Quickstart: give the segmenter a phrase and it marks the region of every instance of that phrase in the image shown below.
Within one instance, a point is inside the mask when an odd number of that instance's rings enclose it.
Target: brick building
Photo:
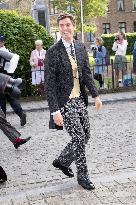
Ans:
[[[103,34],[104,33],[115,33],[119,30],[123,31],[124,32],[136,32],[136,0],[110,0],[109,3],[109,8],[105,17],[98,17],[94,19],[91,19],[91,22],[95,22],[97,29],[96,33],[95,34],[91,33],[85,33],[85,42],[89,49],[90,45],[94,42],[94,36]],[[31,9],[34,2],[44,2],[46,6],[47,4],[49,17],[50,27],[50,31],[54,37],[54,38],[58,39],[59,35],[57,26],[56,21],[56,16],[57,18],[59,12],[56,8],[54,4],[53,0],[29,0],[23,1],[23,0],[18,4],[17,5],[17,0],[11,0],[13,1],[8,1],[9,4],[11,9],[16,9],[16,6],[18,6],[17,10],[19,10],[24,14],[30,14],[31,16]],[[68,7],[68,12],[70,12],[72,8]],[[42,12],[39,12],[38,15],[42,16]]]
[[[126,33],[129,32],[136,32],[136,0],[110,0],[109,7],[106,17],[100,17],[96,18],[96,22],[97,30],[96,34],[99,35],[103,34],[104,33],[106,34],[111,33],[115,33],[119,31],[120,30]]]

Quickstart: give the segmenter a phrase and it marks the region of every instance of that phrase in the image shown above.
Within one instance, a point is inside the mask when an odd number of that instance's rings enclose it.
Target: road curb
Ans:
[[[133,98],[126,98],[114,99],[106,100],[102,100],[103,104],[108,104],[120,102],[130,102],[128,101],[132,102],[130,101],[136,101],[136,97],[131,97]],[[44,106],[46,107],[41,107],[37,108],[39,107],[29,108],[24,108],[23,110],[26,112],[33,112],[40,111],[49,110],[49,106]],[[10,114],[14,113],[14,111],[12,110],[7,110],[7,113]],[[88,106],[94,105],[94,102],[88,102]]]

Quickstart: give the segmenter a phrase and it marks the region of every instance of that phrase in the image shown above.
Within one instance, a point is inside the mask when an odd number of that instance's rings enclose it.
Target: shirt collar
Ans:
[[[71,44],[67,42],[62,38],[62,41],[66,49],[70,47]],[[73,47],[74,47],[74,43],[72,42]]]

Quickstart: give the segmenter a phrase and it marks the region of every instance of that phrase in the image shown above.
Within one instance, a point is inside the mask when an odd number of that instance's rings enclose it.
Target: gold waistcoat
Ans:
[[[70,62],[72,67],[73,74],[74,84],[73,88],[69,97],[71,100],[71,98],[75,98],[80,96],[80,88],[79,79],[79,75],[78,70],[77,63],[73,58],[73,57],[69,55]]]

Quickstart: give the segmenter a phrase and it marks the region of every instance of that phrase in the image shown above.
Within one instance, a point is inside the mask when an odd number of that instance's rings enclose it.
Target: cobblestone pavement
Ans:
[[[96,112],[93,106],[88,107],[92,132],[90,141],[87,147],[87,161],[91,180],[95,183],[96,187],[95,191],[84,191],[77,183],[76,176],[72,179],[66,177],[52,166],[52,162],[70,139],[70,138],[65,131],[54,131],[48,130],[49,111],[27,112],[27,124],[24,128],[20,127],[18,116],[11,114],[7,116],[8,120],[21,132],[23,137],[33,136],[32,138],[27,144],[22,146],[17,151],[1,131],[0,140],[0,162],[6,171],[8,176],[8,181],[4,185],[0,185],[0,205],[101,205],[105,204],[124,205],[126,204],[131,205],[136,205],[136,131],[135,127],[136,121],[136,101],[130,102],[119,102],[112,104],[112,103],[104,105],[102,111]],[[72,164],[72,168],[76,175],[75,164]]]

